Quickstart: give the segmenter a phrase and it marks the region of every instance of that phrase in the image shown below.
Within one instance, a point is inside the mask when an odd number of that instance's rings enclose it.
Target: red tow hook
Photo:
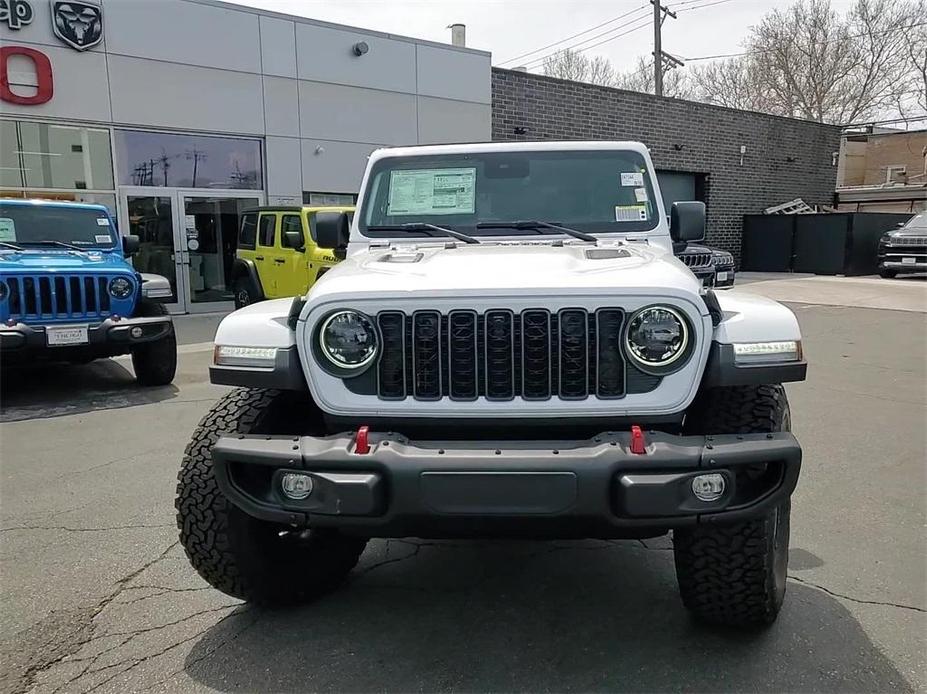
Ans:
[[[355,453],[363,455],[370,453],[370,446],[368,438],[369,432],[369,426],[363,425],[357,430],[355,441]]]
[[[641,428],[637,425],[633,425],[631,428],[631,440],[629,449],[632,454],[646,454],[646,445]]]

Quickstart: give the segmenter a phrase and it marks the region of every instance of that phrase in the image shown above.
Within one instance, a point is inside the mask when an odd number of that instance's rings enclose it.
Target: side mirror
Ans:
[[[286,246],[300,252],[305,252],[305,245],[303,236],[300,231],[290,230],[284,232],[284,240]]]
[[[315,236],[317,244],[320,248],[338,250],[347,248],[349,237],[349,226],[348,215],[343,212],[332,212],[320,211],[315,214]]]
[[[136,235],[127,235],[122,237],[122,242],[123,252],[126,257],[129,257],[137,253],[140,247],[140,238]]]
[[[700,241],[704,239],[705,231],[705,221],[706,215],[704,203],[698,201],[674,202],[671,208],[670,234],[673,241],[678,242]]]

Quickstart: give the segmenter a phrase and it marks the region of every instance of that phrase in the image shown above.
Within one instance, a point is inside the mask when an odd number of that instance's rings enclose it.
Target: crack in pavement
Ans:
[[[128,525],[106,527],[94,528],[78,528],[66,526],[13,526],[4,528],[0,528],[0,533],[4,533],[16,531],[52,531],[73,532],[77,533],[84,532],[101,532],[134,529],[151,529],[170,528],[177,527],[172,523],[170,524],[154,524],[150,525],[146,524]]]
[[[137,658],[133,657],[99,670],[100,671],[121,665],[128,664],[126,668],[99,682],[83,693],[88,694],[107,684],[117,677],[150,660],[157,658],[178,647],[200,637],[229,618],[243,614],[248,611],[246,607],[241,611],[228,614],[221,619],[190,636],[173,643],[156,652]],[[71,684],[81,677],[79,676],[69,680],[66,684]],[[242,607],[239,605],[225,606],[225,609],[237,608]],[[207,610],[199,614],[217,610]],[[191,615],[188,619],[197,615]]]
[[[205,591],[211,591],[216,590],[210,586],[206,586],[190,588],[176,588],[157,586],[131,586],[124,589],[124,592],[130,590],[150,589],[157,590],[158,592],[124,601],[115,601],[115,604],[124,605],[129,605],[168,594]]]
[[[200,662],[214,655],[220,650],[238,638],[257,624],[263,616],[263,613],[256,612],[253,620],[231,636],[200,656],[194,659],[184,663],[183,667],[171,673],[165,677],[145,687],[142,691],[149,690],[168,681],[177,675],[186,670],[191,668]],[[227,619],[242,614],[241,612],[227,615],[214,624],[210,629],[217,626]]]
[[[114,589],[95,604],[82,609],[78,619],[68,620],[70,627],[75,620],[79,623],[72,630],[73,642],[63,644],[60,639],[56,642],[48,641],[44,647],[32,649],[30,657],[34,662],[29,662],[19,675],[6,673],[6,677],[14,678],[24,692],[32,688],[38,675],[61,663],[95,639],[92,626],[95,618],[111,603],[119,596],[129,582],[161,560],[173,549],[179,545],[179,540],[176,540],[154,558],[115,582]],[[42,659],[43,654],[47,657]]]
[[[839,593],[831,590],[821,585],[798,577],[793,575],[788,575],[788,579],[796,582],[819,590],[836,598],[849,601],[854,603],[897,608],[923,613],[927,613],[927,609],[909,605],[887,601],[866,600]]]

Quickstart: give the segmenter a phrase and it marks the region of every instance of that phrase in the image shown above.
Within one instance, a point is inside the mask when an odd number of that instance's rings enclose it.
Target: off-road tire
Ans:
[[[879,277],[888,279],[895,278],[898,274],[896,270],[885,269],[881,269],[879,272]]]
[[[736,524],[718,526],[705,524],[675,530],[673,534],[675,567],[683,604],[698,620],[735,627],[761,627],[774,623],[781,608],[786,588],[789,538],[790,500],[786,501],[763,516]],[[782,385],[761,385],[710,389],[698,398],[691,411],[695,414],[685,422],[688,434],[732,434],[789,431],[790,419],[788,402]]]
[[[200,422],[186,450],[179,475],[175,505],[181,542],[193,567],[210,585],[231,596],[260,604],[291,604],[311,599],[336,587],[356,564],[366,544],[366,539],[345,536],[333,531],[313,529],[293,533],[291,528],[251,517],[229,501],[218,488],[213,472],[211,449],[222,433],[261,434],[295,433],[293,412],[307,413],[310,405],[297,400],[304,396],[278,390],[241,388],[231,392],[218,401]]]
[[[139,345],[132,350],[132,362],[137,382],[143,386],[161,386],[170,384],[176,375],[177,357],[176,337],[172,326],[168,333],[157,340]],[[167,307],[162,304],[142,299],[139,303],[135,315],[139,317],[154,317],[165,316],[169,314]]]
[[[258,301],[257,294],[252,282],[247,276],[240,276],[233,281],[233,292],[235,309],[239,309],[252,304]]]

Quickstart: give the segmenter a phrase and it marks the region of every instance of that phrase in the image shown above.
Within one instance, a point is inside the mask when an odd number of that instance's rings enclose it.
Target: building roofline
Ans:
[[[491,57],[491,52],[472,48],[455,46],[451,44],[373,30],[354,26],[319,20],[304,16],[287,14],[234,2],[228,2],[221,0],[183,0],[186,2],[216,7],[233,11],[247,12],[246,13],[321,27],[359,33],[364,35],[405,42],[460,52]]]
[[[801,123],[834,130],[836,135],[840,135],[841,126],[801,118],[797,118],[735,108],[674,97],[658,96],[652,94],[565,79],[494,66],[492,66],[492,71],[518,76],[525,76],[543,81],[550,81],[559,83],[572,84],[612,93],[617,92],[642,97],[661,102],[672,102],[690,104],[705,108],[741,114],[745,113],[770,119],[786,121],[792,123]]]

